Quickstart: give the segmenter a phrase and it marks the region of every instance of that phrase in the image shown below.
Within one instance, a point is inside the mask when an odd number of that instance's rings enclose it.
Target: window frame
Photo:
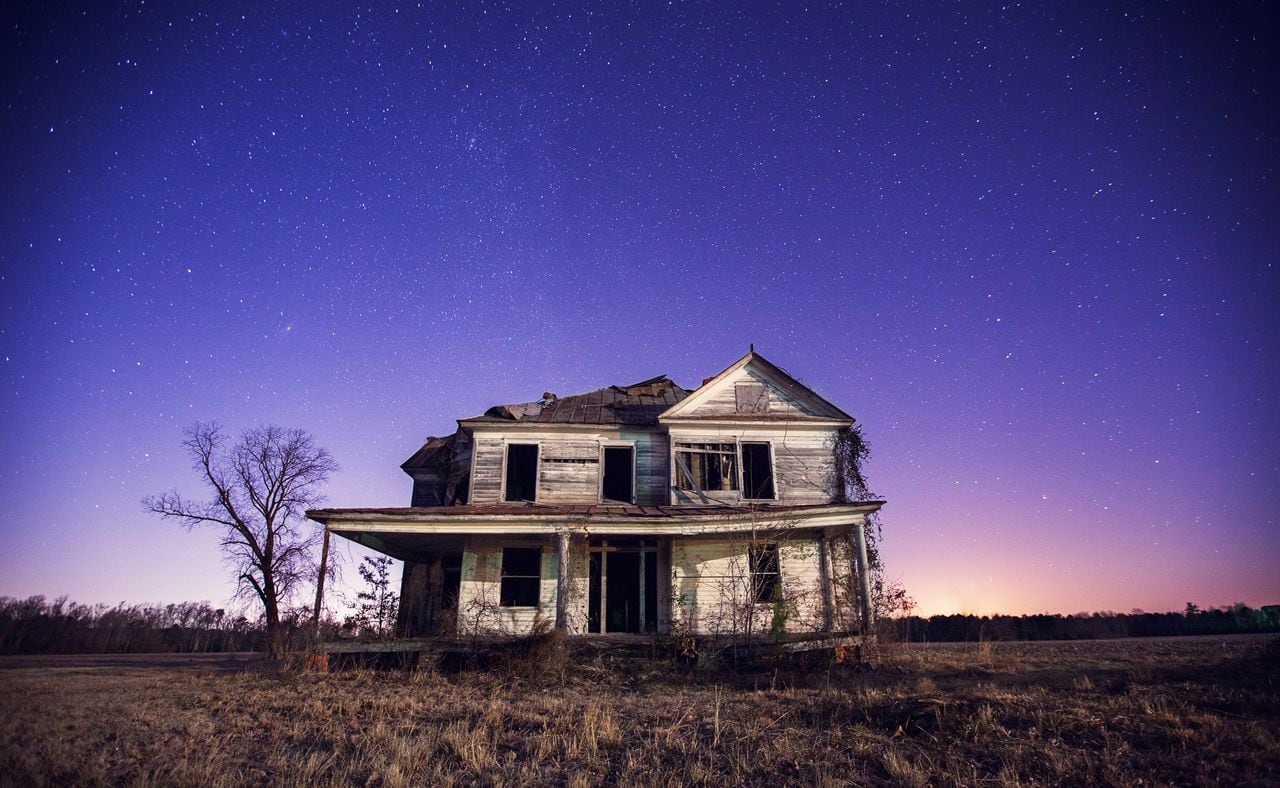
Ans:
[[[775,595],[782,591],[781,559],[779,545],[775,542],[753,543],[748,545],[748,577],[755,604],[773,604]],[[772,561],[772,569],[766,562],[761,569],[760,562],[769,560],[771,555]]]
[[[541,441],[503,439],[502,449],[501,487],[499,501],[503,503],[521,503],[527,501],[537,503],[540,484],[542,459],[542,446]],[[533,446],[535,450],[535,456],[532,498],[507,499],[509,452],[512,445],[527,446]]]
[[[536,608],[540,606],[543,556],[543,548],[535,546],[515,546],[503,546],[500,557],[499,586],[499,606],[506,608]],[[536,553],[537,575],[522,574],[518,575],[508,573],[508,551],[522,551]],[[533,599],[532,604],[518,604],[522,600],[517,594],[515,588],[509,595],[507,581],[521,581],[521,586],[533,579]]]
[[[679,441],[672,440],[672,453],[674,484],[675,488],[687,492],[723,494],[729,492],[741,493],[740,453],[737,439],[727,440],[706,439],[702,440],[692,440],[686,439]],[[681,481],[687,467],[690,477],[695,473],[691,463],[682,463],[681,452],[708,454],[720,456],[729,455],[733,466],[725,473],[720,474],[721,479],[729,479],[733,486],[727,490],[722,488],[710,489],[704,487],[692,478],[687,479],[692,486],[682,486]],[[730,450],[708,450],[705,446],[730,446]],[[705,467],[701,473],[705,474]]]
[[[623,503],[631,505],[636,504],[638,489],[637,473],[638,467],[638,453],[635,441],[609,440],[601,440],[599,446],[599,457],[598,500],[602,503]],[[606,449],[631,449],[631,489],[629,501],[619,501],[605,498],[604,489],[606,470]]]
[[[754,440],[748,440],[738,439],[737,444],[738,449],[739,487],[743,500],[778,500],[778,490],[775,458],[773,441],[768,439]],[[768,496],[749,496],[746,481],[746,465],[742,447],[747,444],[752,445],[764,446],[767,454],[769,486],[772,494]]]

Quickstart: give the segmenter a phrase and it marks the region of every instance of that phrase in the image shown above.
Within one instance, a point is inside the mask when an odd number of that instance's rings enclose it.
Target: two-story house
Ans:
[[[330,531],[404,561],[399,630],[405,636],[485,632],[515,634],[530,632],[539,620],[574,633],[661,632],[732,635],[864,631],[870,617],[864,527],[883,501],[849,502],[837,457],[840,434],[852,428],[853,418],[753,351],[690,392],[664,376],[561,398],[547,392],[539,401],[494,407],[479,417],[460,419],[456,433],[427,441],[402,467],[414,479],[411,507],[384,509],[322,509],[307,513]]]

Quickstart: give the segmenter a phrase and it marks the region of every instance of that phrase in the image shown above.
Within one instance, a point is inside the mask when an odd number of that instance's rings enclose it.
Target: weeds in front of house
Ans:
[[[1244,639],[1062,644],[999,644],[988,651],[976,645],[899,649],[867,673],[842,665],[770,665],[767,669],[708,672],[673,667],[667,662],[569,653],[562,642],[542,641],[486,670],[352,670],[329,673],[188,671],[162,668],[25,668],[0,671],[0,784],[164,783],[169,784],[397,785],[536,782],[576,785],[611,783],[1017,784],[1022,783],[1120,784],[1259,781],[1280,773],[1280,684],[1266,640]]]

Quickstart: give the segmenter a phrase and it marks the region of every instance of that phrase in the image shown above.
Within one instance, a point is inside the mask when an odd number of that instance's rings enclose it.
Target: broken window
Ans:
[[[504,500],[509,502],[530,501],[536,500],[536,492],[538,469],[538,458],[539,450],[537,444],[507,444]]]
[[[500,600],[501,606],[534,607],[538,605],[541,575],[541,549],[536,547],[530,548],[507,547],[503,549]]]
[[[748,555],[751,586],[757,602],[773,602],[780,589],[779,557],[777,544],[756,544],[749,547]]]
[[[602,498],[607,501],[632,503],[634,499],[633,493],[634,463],[634,449],[629,446],[616,447],[608,446],[604,448],[604,463],[602,485]]]
[[[675,453],[677,464],[677,485],[682,489],[705,492],[737,490],[736,447],[734,443],[677,443]]]
[[[775,499],[770,445],[766,443],[751,443],[743,442],[741,446],[743,477],[743,497],[750,499]]]
[[[769,411],[769,401],[764,383],[752,382],[750,383],[740,383],[735,386],[736,409],[738,413],[761,413]]]

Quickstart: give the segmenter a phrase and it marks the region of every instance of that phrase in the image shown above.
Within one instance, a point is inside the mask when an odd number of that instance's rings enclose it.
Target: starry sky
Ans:
[[[213,419],[233,429],[270,423],[307,428],[343,467],[327,488],[332,506],[407,506],[412,483],[397,467],[423,440],[490,406],[668,375],[689,388],[734,362],[749,345],[858,418],[871,445],[870,486],[883,497],[883,559],[925,613],[1119,610],[1280,603],[1280,270],[1278,26],[1264,4],[777,3],[439,4],[18,2],[3,10],[3,178],[0,225],[0,596],[65,595],[82,602],[229,600],[233,588],[211,532],[190,532],[141,512],[140,498],[172,488],[202,493],[179,444],[186,424]]]

